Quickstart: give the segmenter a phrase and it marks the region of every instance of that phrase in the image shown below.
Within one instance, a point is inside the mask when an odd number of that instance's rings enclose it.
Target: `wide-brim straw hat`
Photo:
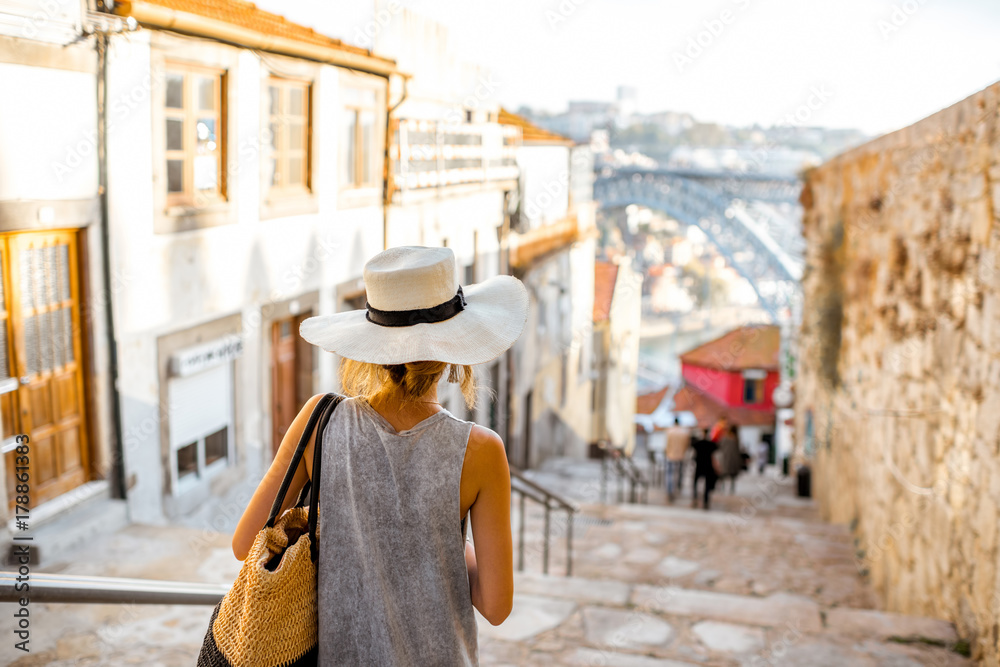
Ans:
[[[430,360],[462,365],[474,365],[492,361],[513,345],[523,331],[527,317],[529,298],[524,284],[514,276],[498,275],[476,284],[460,286],[457,260],[453,250],[446,247],[399,246],[385,250],[372,257],[364,266],[363,276],[367,294],[366,308],[311,317],[300,322],[299,333],[304,340],[323,349],[353,360],[381,364],[394,364]]]

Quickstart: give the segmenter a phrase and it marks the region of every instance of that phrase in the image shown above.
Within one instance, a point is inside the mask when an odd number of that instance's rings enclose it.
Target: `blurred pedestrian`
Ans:
[[[758,470],[760,475],[764,474],[765,465],[767,464],[770,454],[770,446],[766,440],[761,439],[758,443],[757,448],[757,460]]]
[[[718,441],[720,462],[720,476],[724,487],[727,477],[731,482],[731,493],[735,493],[736,478],[743,469],[743,459],[738,437],[736,426],[729,426],[727,430],[722,434]]]
[[[728,426],[728,418],[723,414],[718,419],[712,428],[708,437],[712,441],[718,444],[721,437],[726,431]]]
[[[695,474],[692,489],[692,507],[697,507],[698,495],[698,483],[700,479],[704,479],[704,497],[703,508],[708,511],[710,504],[710,495],[715,485],[718,473],[718,463],[714,455],[718,448],[717,444],[705,437],[699,432],[693,442],[692,447],[695,453]]]
[[[665,452],[666,463],[665,472],[665,483],[669,502],[673,502],[675,495],[675,481],[677,494],[682,492],[684,461],[691,444],[691,435],[688,429],[680,425],[679,418],[675,417],[673,426],[667,430]]]

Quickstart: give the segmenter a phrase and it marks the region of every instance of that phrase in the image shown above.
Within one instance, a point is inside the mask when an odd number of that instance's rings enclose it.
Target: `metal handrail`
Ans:
[[[546,496],[527,485],[522,480],[512,476],[511,480],[512,492],[523,493],[539,504],[544,505],[547,501]]]
[[[550,531],[550,513],[553,509],[567,511],[567,563],[566,576],[572,576],[572,538],[573,516],[579,509],[579,505],[533,480],[527,478],[521,470],[513,465],[509,466],[511,479],[511,491],[520,494],[519,505],[520,518],[518,534],[518,571],[524,571],[524,553],[526,514],[525,499],[529,498],[544,506],[543,574],[548,574]]]
[[[176,604],[197,605],[216,605],[230,589],[229,585],[142,579],[40,573],[32,572],[27,580],[16,572],[0,571],[0,602],[17,603],[22,597],[34,602],[115,604],[119,603],[172,605]],[[28,590],[17,590],[18,583],[31,586]]]
[[[517,479],[538,492],[544,494],[547,498],[555,501],[560,505],[562,509],[571,510],[575,512],[580,510],[578,503],[559,494],[531,479],[524,475],[523,471],[514,466],[510,466],[511,476]]]
[[[607,488],[607,465],[609,458],[612,462],[612,469],[616,473],[617,485],[617,502],[624,502],[623,481],[627,480],[629,484],[629,494],[630,502],[637,502],[636,486],[640,487],[640,497],[644,498],[643,502],[648,502],[649,481],[645,479],[631,457],[625,456],[622,448],[608,445],[601,447],[602,454],[601,459],[601,496],[602,502],[606,502]]]
[[[628,469],[630,475],[633,481],[631,488],[631,502],[639,502],[648,503],[648,496],[649,482],[644,476],[632,457],[623,457],[623,463]],[[635,488],[637,484],[639,487],[639,496],[643,499],[640,501],[637,500]]]
[[[49,603],[191,605],[216,605],[230,589],[232,585],[133,578],[56,574],[33,572],[26,576],[14,571],[0,571],[0,603],[17,603],[24,598],[37,602]],[[550,529],[550,510],[567,510],[567,577],[572,574],[572,517],[580,509],[577,504],[525,477],[519,469],[511,468],[512,491],[520,493],[521,512],[519,556],[519,570],[524,570],[524,533],[525,517],[524,499],[529,498],[545,507],[545,535],[543,573],[548,573]],[[30,588],[24,590],[25,582]]]
[[[629,498],[632,503],[635,499],[635,488],[636,480],[633,473],[623,462],[624,456],[621,455],[613,457],[613,463],[616,471],[618,472],[620,479],[623,478],[627,480],[629,485]],[[622,503],[625,499],[622,494],[621,484],[619,484],[619,494],[618,499]]]
[[[620,449],[609,446],[600,446],[601,458],[601,499],[602,503],[607,503],[608,469],[608,461],[612,461],[612,471],[616,473],[617,487],[617,502],[623,502],[622,489],[622,484],[623,478],[626,474],[621,465],[617,460],[620,455]]]

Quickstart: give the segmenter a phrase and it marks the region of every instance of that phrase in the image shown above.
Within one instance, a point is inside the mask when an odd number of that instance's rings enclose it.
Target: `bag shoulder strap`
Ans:
[[[317,477],[320,475],[323,440],[323,435],[330,418],[337,407],[344,397],[333,393],[333,398],[325,407],[319,419],[314,446],[312,471],[314,480],[310,480],[312,488],[310,495],[310,506],[308,516],[308,531],[310,539],[310,549],[312,561],[317,561],[319,545],[316,533],[318,518],[318,507],[320,491],[320,483]]]
[[[335,394],[326,393],[319,401],[312,412],[306,425],[303,430],[299,441],[275,498],[265,527],[273,527],[284,501],[285,497],[300,463],[311,435],[324,409],[334,400]]]

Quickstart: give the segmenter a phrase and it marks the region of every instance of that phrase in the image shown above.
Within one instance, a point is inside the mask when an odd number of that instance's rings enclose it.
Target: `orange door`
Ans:
[[[3,283],[6,288],[4,325],[10,341],[9,369],[18,381],[17,391],[5,396],[4,432],[28,434],[30,439],[30,495],[32,507],[87,482],[88,456],[84,396],[76,234],[70,230],[36,233],[18,233],[2,236]],[[12,474],[15,454],[6,452],[8,503],[13,508],[15,492]]]
[[[276,321],[272,325],[272,415],[273,432],[272,437],[272,451],[276,453],[288,428],[312,392],[313,360],[313,347],[298,335],[299,324],[313,313],[309,310],[297,315]]]
[[[275,321],[272,326],[272,414],[273,434],[272,443],[273,453],[277,452],[283,437],[298,411],[296,385],[296,353],[295,336],[293,332],[293,317]]]

